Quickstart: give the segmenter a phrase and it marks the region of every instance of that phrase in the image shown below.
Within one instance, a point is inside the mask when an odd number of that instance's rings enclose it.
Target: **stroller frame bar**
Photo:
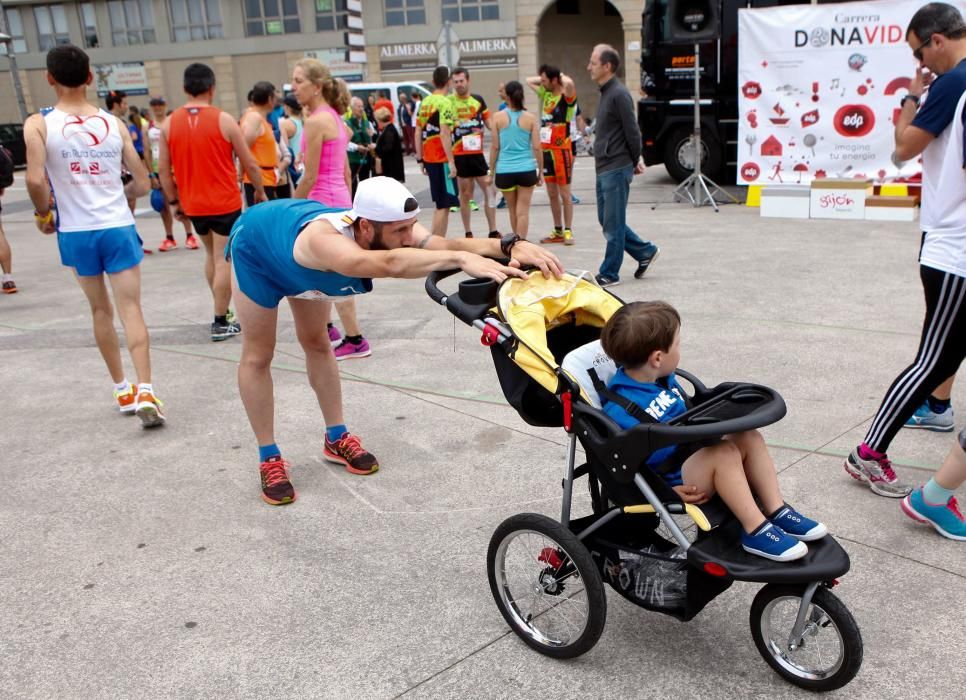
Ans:
[[[569,529],[572,500],[577,438],[575,433],[570,433],[568,445],[567,472],[564,480],[561,519],[561,523]]]
[[[690,548],[691,543],[669,512],[663,503],[648,484],[640,473],[634,475],[634,482],[647,501],[664,523],[673,537],[682,550],[686,552]],[[563,483],[563,493],[561,513],[561,524],[566,528],[570,529],[574,474],[575,470],[577,435],[571,431],[569,435],[566,474]],[[576,533],[578,539],[583,540],[595,531],[626,511],[626,508],[617,507],[606,513],[599,519],[579,533]]]

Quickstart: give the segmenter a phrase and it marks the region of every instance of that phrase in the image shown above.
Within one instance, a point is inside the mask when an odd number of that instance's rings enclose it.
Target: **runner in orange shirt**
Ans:
[[[527,83],[536,93],[542,104],[540,134],[544,157],[544,177],[550,202],[554,228],[550,235],[542,239],[540,243],[561,243],[572,245],[573,202],[571,198],[571,186],[573,170],[573,154],[571,148],[570,123],[574,115],[577,99],[575,87],[572,79],[560,71],[557,67],[545,64],[540,67],[539,75],[527,79]]]
[[[254,184],[254,202],[267,201],[258,164],[246,144],[240,128],[231,116],[212,105],[215,87],[215,75],[211,68],[196,62],[187,67],[184,74],[184,89],[189,98],[184,106],[174,111],[165,121],[161,128],[159,159],[159,176],[174,217],[182,221],[189,216],[205,246],[206,254],[205,273],[214,301],[214,321],[211,326],[211,341],[221,341],[241,332],[239,324],[228,319],[231,290],[230,267],[225,259],[224,252],[228,236],[235,221],[241,214],[241,201],[234,161],[236,156]],[[174,179],[173,172],[178,172],[178,181]]]
[[[271,82],[261,81],[254,85],[250,94],[250,108],[241,116],[240,125],[243,136],[256,161],[261,172],[261,182],[269,200],[276,199],[277,171],[279,163],[279,151],[270,122],[267,117],[274,107],[275,88]],[[246,172],[243,177],[246,204],[250,207],[254,205],[254,187],[251,179]]]

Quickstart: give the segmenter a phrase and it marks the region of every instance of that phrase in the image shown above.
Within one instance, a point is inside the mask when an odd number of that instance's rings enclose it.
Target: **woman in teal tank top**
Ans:
[[[499,112],[493,117],[492,140],[490,162],[494,165],[495,185],[503,193],[509,208],[511,230],[522,238],[527,238],[529,223],[529,211],[534,186],[542,185],[542,173],[539,166],[542,161],[538,117],[524,110],[524,95],[522,85],[517,81],[510,81],[505,87],[507,98],[507,109]]]

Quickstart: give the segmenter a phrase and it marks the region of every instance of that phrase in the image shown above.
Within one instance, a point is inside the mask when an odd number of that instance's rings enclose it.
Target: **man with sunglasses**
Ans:
[[[249,209],[234,223],[226,252],[231,261],[237,313],[245,329],[238,378],[241,397],[258,443],[263,500],[272,505],[285,505],[297,498],[288,476],[288,466],[275,442],[273,386],[271,368],[275,347],[279,303],[286,298],[294,319],[296,335],[304,352],[308,378],[323,414],[325,429],[322,456],[327,461],[343,465],[351,474],[368,475],[378,470],[379,464],[344,423],[339,368],[329,342],[321,300],[337,301],[372,290],[372,278],[420,278],[433,271],[459,268],[472,276],[499,280],[522,275],[521,267],[530,265],[558,278],[564,269],[554,255],[512,233],[500,239],[449,239],[433,235],[416,221],[420,206],[404,185],[389,177],[375,177],[360,182],[350,211],[330,208],[312,200],[286,199],[269,202]],[[492,258],[511,258],[507,266]]]
[[[924,290],[926,309],[919,349],[913,362],[893,381],[862,442],[849,456],[843,467],[856,479],[868,484],[876,495],[904,499],[912,488],[900,483],[886,455],[890,443],[907,419],[927,398],[934,410],[950,411],[947,401],[929,394],[956,373],[966,353],[966,168],[966,142],[963,119],[966,102],[966,23],[957,8],[945,3],[928,3],[915,13],[906,32],[906,40],[920,64],[901,103],[901,110],[895,124],[896,159],[907,161],[922,155],[922,178],[920,276]],[[936,522],[963,521],[950,491],[932,481],[914,493],[911,500],[920,518]]]

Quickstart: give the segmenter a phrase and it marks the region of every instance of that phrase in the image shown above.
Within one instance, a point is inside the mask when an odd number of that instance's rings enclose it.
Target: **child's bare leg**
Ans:
[[[766,519],[757,506],[748,483],[742,464],[742,455],[736,444],[726,440],[718,444],[700,449],[685,461],[681,471],[684,484],[697,486],[699,492],[705,492],[709,497],[716,491],[739,521],[746,532],[750,534],[763,524]]]
[[[784,500],[780,491],[775,466],[762,436],[757,430],[750,430],[726,436],[726,440],[733,442],[739,448],[747,481],[753,493],[759,498],[766,514],[773,514],[784,506]]]

